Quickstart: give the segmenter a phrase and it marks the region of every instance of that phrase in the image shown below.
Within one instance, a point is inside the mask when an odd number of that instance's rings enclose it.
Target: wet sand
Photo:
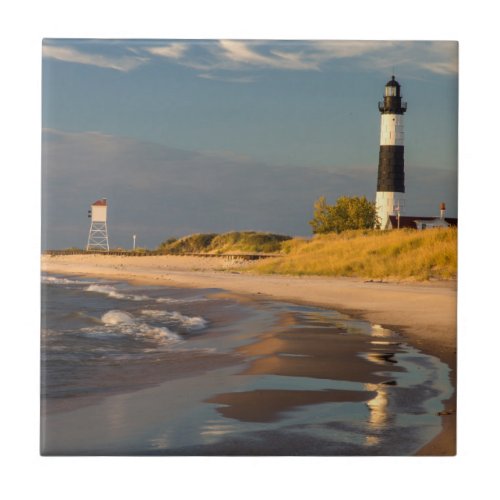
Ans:
[[[368,401],[376,397],[376,392],[363,391],[359,392],[327,389],[319,391],[283,390],[259,390],[221,394],[207,400],[208,402],[226,405],[217,410],[224,416],[242,421],[259,422],[272,422],[282,413],[301,406],[331,402],[351,402]]]
[[[405,335],[415,347],[444,361],[452,370],[452,381],[455,387],[456,373],[456,282],[415,283],[386,283],[344,278],[273,276],[249,274],[246,270],[248,264],[241,261],[229,261],[222,258],[206,258],[171,256],[152,257],[90,256],[76,255],[72,256],[42,257],[42,270],[57,273],[107,277],[126,280],[137,280],[156,285],[219,288],[242,294],[257,300],[267,297],[273,299],[328,307],[394,330]],[[425,455],[452,455],[456,454],[455,441],[455,396],[446,402],[443,418],[443,431],[418,453]],[[311,364],[302,358],[303,369],[296,357],[292,373],[285,359],[272,356],[273,343],[281,341],[278,337],[260,340],[260,345],[247,347],[269,352],[249,369],[263,373],[300,374],[304,370],[310,373]],[[363,371],[359,365],[350,370],[353,377]],[[297,403],[284,396],[281,404],[293,405]],[[317,369],[319,377],[322,368],[319,362]],[[288,340],[287,349],[293,348]],[[298,350],[305,346],[296,345]]]
[[[386,374],[381,375],[381,366],[392,372],[403,371],[399,366],[388,366],[391,361],[386,351],[391,349],[391,355],[399,351],[397,342],[381,341],[379,346],[363,334],[351,333],[347,336],[341,328],[318,324],[312,329],[297,324],[297,315],[287,314],[282,316],[280,324],[272,331],[261,336],[254,342],[236,349],[236,352],[252,360],[245,370],[240,371],[242,375],[274,375],[292,377],[303,377],[337,381],[358,382],[365,384],[391,384]],[[372,400],[378,393],[373,391],[336,390],[322,390],[258,390],[217,394],[206,401],[226,405],[217,409],[223,416],[243,421],[264,422],[274,421],[282,413],[306,405],[330,402],[356,402]],[[368,360],[359,356],[356,353],[370,351]]]

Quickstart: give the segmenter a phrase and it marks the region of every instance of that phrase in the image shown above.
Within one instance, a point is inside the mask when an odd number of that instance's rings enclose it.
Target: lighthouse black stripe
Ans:
[[[384,146],[380,145],[379,161],[377,191],[382,192],[397,192],[404,193],[405,191],[404,180],[404,146]]]
[[[388,97],[384,97],[384,101],[379,103],[379,109],[382,114],[403,114],[406,112],[407,106],[405,102],[402,102],[401,96]]]

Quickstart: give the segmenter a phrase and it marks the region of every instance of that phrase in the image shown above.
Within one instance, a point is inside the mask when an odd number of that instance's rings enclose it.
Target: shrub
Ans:
[[[347,230],[366,229],[373,229],[378,223],[375,203],[368,201],[366,197],[351,197],[343,196],[337,199],[336,205],[327,205],[325,197],[321,196],[314,204],[314,216],[310,223],[313,229],[313,233],[317,234],[334,232],[339,233]]]

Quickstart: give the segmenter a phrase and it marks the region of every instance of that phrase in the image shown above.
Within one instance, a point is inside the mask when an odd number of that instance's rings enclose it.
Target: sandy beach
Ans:
[[[456,282],[406,283],[376,282],[353,278],[304,277],[257,275],[248,271],[249,263],[241,260],[230,260],[220,257],[195,257],[173,256],[137,257],[90,255],[46,256],[42,256],[42,271],[56,273],[106,277],[122,280],[139,281],[151,284],[187,287],[219,288],[240,295],[242,300],[267,298],[314,305],[334,309],[399,332],[406,337],[413,346],[444,361],[452,370],[452,384],[456,384]],[[455,455],[455,416],[456,402],[454,397],[445,403],[445,413],[442,417],[443,430],[438,436],[418,452],[422,455]],[[277,401],[276,406],[284,403]]]

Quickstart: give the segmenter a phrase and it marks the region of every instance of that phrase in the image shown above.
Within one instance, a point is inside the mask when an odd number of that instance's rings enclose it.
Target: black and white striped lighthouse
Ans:
[[[404,169],[404,139],[403,116],[407,108],[406,102],[402,102],[401,87],[393,75],[391,80],[386,84],[383,102],[379,102],[378,106],[381,113],[381,123],[380,144],[376,204],[381,229],[386,229],[390,215],[396,215],[404,205],[405,180]]]

